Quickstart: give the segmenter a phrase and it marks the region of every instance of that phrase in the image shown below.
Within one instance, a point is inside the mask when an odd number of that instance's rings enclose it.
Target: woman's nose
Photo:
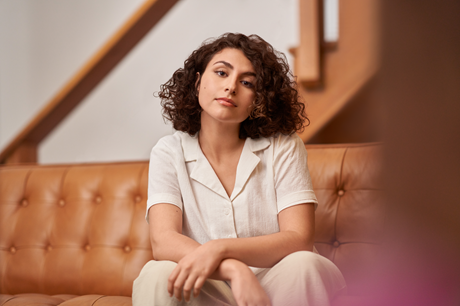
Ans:
[[[229,79],[227,83],[225,88],[225,92],[229,92],[234,95],[236,94],[236,86],[237,82],[238,81],[234,80]]]

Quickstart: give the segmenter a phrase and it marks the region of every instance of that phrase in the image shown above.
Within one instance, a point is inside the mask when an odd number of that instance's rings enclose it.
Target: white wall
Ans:
[[[173,132],[172,127],[163,122],[159,100],[153,97],[153,92],[158,91],[160,85],[168,80],[176,69],[182,66],[187,56],[207,38],[218,36],[225,32],[238,32],[246,34],[258,34],[290,58],[287,49],[297,45],[298,28],[297,0],[181,0],[177,4],[115,69],[105,79],[41,144],[39,151],[39,162],[44,163],[144,160],[148,159],[150,150],[160,137]],[[7,144],[33,116],[61,87],[75,72],[139,6],[144,0],[0,0],[0,148],[4,148]]]

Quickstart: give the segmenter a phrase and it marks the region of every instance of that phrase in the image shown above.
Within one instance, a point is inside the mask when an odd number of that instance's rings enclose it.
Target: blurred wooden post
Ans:
[[[385,117],[383,125],[385,138],[384,162],[385,192],[387,196],[386,236],[380,263],[381,278],[377,279],[375,300],[368,305],[382,305],[403,306],[460,305],[460,203],[459,199],[460,173],[460,55],[460,0],[439,0],[408,0],[404,1],[381,1],[382,39],[382,67],[376,94],[384,107]]]
[[[306,87],[315,87],[321,84],[320,57],[321,25],[320,5],[319,0],[299,0],[300,26],[300,43],[296,51],[295,69],[297,76],[297,82]]]

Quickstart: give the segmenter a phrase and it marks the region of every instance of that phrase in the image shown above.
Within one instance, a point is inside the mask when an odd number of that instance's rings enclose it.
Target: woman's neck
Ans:
[[[206,124],[202,121],[201,129],[199,132],[199,143],[202,151],[208,159],[212,159],[218,162],[220,160],[231,154],[238,152],[240,153],[244,144],[245,140],[239,138],[239,134],[240,124],[224,124],[220,123],[210,124]]]

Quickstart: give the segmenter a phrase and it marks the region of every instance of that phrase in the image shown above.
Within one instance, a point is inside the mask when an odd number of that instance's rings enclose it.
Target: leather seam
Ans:
[[[10,301],[18,297],[14,296],[13,296],[9,298],[2,303],[2,306],[9,302]]]
[[[27,173],[24,179],[23,189],[22,194],[22,199],[24,200],[25,198],[27,186],[32,170],[30,168]],[[4,286],[8,268],[6,268],[2,276],[1,281],[2,287]],[[14,233],[17,233],[17,217],[14,224]],[[12,241],[13,243],[14,246],[14,241]],[[10,265],[6,265],[7,267]]]
[[[339,180],[337,188],[343,188],[343,170],[345,158],[348,148],[345,148],[342,158],[340,170]],[[338,197],[338,201],[336,210],[336,214],[334,224],[334,236],[336,241],[338,241],[337,232],[337,223],[341,201],[341,197]],[[332,261],[335,261],[335,257],[337,252],[337,248],[335,248],[332,259]]]
[[[137,202],[136,204],[136,201],[132,207],[132,212],[130,228],[128,236],[128,241],[132,235],[134,222]],[[125,279],[126,265],[127,255],[125,255],[123,262],[123,268],[121,278],[121,282],[120,295],[122,295],[124,281]],[[139,172],[138,176],[137,185],[138,186],[137,191],[138,195],[142,194],[140,188],[141,184],[142,176],[145,170],[145,165]],[[131,251],[133,251],[135,246],[131,246]]]
[[[106,295],[101,295],[101,296],[97,298],[97,299],[92,302],[91,306],[95,305],[95,303],[98,303],[96,302],[104,297],[106,297]]]
[[[87,245],[91,246],[90,245],[90,240],[89,242],[90,233],[92,226],[94,222],[94,212],[95,208],[94,203],[95,202],[91,201],[91,212],[86,232],[86,239]],[[85,253],[84,258],[82,261],[82,266],[79,270],[80,276],[79,278],[80,282],[80,292],[83,292],[84,285],[83,282],[83,268],[88,258],[87,253]],[[101,183],[102,179],[98,181],[98,182],[96,190],[96,194],[101,197],[100,189],[101,191]],[[103,166],[101,172],[104,173],[107,167],[108,166]],[[106,177],[104,176],[106,175],[102,174],[102,178]]]
[[[384,191],[384,189],[374,188],[357,188],[355,189],[347,189],[347,193],[349,191]],[[336,190],[333,188],[314,188],[314,191],[321,190]]]
[[[378,245],[382,245],[382,243],[370,242],[365,242],[353,241],[349,241],[347,242],[341,242],[340,245],[347,244],[363,244]],[[320,243],[318,244],[322,244],[333,245],[329,242],[315,241],[315,244]]]
[[[39,277],[40,281],[39,284],[39,288],[40,292],[45,292],[45,280],[44,282],[45,276],[44,278],[45,272],[45,267],[47,263],[47,252],[45,252],[42,263],[40,268]],[[62,192],[63,180],[68,170],[67,166],[64,170],[60,179],[59,194],[59,195],[62,199]],[[46,248],[46,245],[50,245],[51,244],[50,237],[50,233],[48,232],[46,237],[47,243],[46,242],[44,248]],[[53,224],[55,223],[56,219],[56,211],[53,215]],[[50,228],[50,231],[53,231],[53,228]]]

